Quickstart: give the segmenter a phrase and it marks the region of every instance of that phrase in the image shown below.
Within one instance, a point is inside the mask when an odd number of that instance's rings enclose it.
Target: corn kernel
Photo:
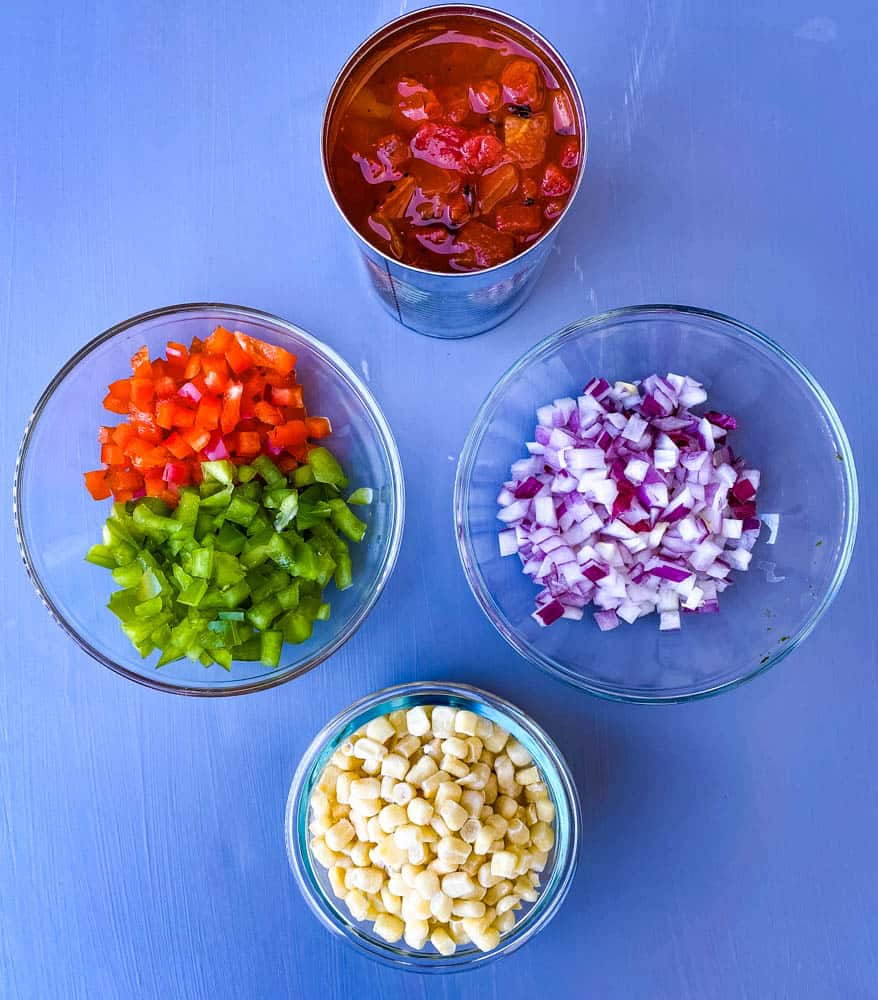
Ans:
[[[415,865],[420,865],[426,862],[428,858],[428,850],[427,846],[424,842],[420,842],[409,848],[407,852],[407,857],[408,863]]]
[[[446,930],[441,927],[436,927],[430,935],[430,942],[439,953],[444,956],[449,956],[455,953],[456,947],[454,940]]]
[[[452,899],[467,898],[473,898],[478,892],[478,886],[475,884],[470,876],[463,872],[455,871],[442,877],[441,884],[441,892]]]
[[[408,733],[414,736],[419,737],[426,735],[430,729],[430,720],[423,706],[417,706],[407,711],[406,716],[406,724]]]
[[[420,826],[408,823],[395,829],[392,835],[396,846],[406,851],[416,844],[420,843]]]
[[[406,808],[408,819],[414,824],[421,826],[425,826],[429,823],[434,811],[433,806],[423,798],[417,797],[409,802]]]
[[[453,901],[452,912],[455,916],[462,918],[480,918],[485,916],[486,908],[485,904],[480,901],[468,899],[457,899]]]
[[[486,952],[493,950],[499,943],[499,933],[494,926],[483,924],[483,918],[464,918],[463,925],[466,933],[479,950]]]
[[[498,876],[494,876],[491,872],[490,862],[486,861],[480,865],[477,874],[477,878],[480,885],[488,890],[503,880]]]
[[[309,832],[314,836],[321,836],[332,824],[331,815],[315,817],[308,825]]]
[[[483,746],[482,742],[478,737],[472,736],[466,740],[467,753],[465,758],[467,763],[474,764],[480,761],[481,755],[483,751]]]
[[[486,804],[494,806],[499,794],[499,788],[496,776],[492,771],[484,788],[485,800]]]
[[[411,892],[403,898],[401,909],[401,917],[406,923],[413,921],[428,920],[431,916],[430,903],[428,899],[425,899],[415,892]]]
[[[471,846],[458,837],[450,836],[439,840],[436,847],[437,856],[440,860],[460,864],[467,860],[471,852]]]
[[[540,781],[540,775],[538,770],[535,766],[531,765],[516,771],[515,780],[524,787]]]
[[[388,943],[393,943],[397,941],[402,937],[404,930],[404,925],[402,920],[397,916],[389,912],[380,915],[376,918],[373,928],[376,934]]]
[[[537,801],[536,806],[537,817],[539,821],[551,824],[555,819],[555,808],[553,803],[548,799]]]
[[[448,755],[460,760],[466,759],[468,749],[465,741],[456,736],[452,736],[444,740],[442,744],[442,748],[443,754]]]
[[[326,831],[324,838],[326,845],[333,851],[340,851],[351,842],[355,835],[355,829],[351,822],[346,819],[341,819]]]
[[[513,891],[513,883],[507,879],[501,879],[487,890],[483,900],[488,905],[494,906],[503,898]]]
[[[391,797],[393,803],[404,807],[415,795],[415,790],[412,785],[404,781],[400,781],[394,786]]]
[[[397,734],[405,735],[407,733],[406,720],[406,710],[401,709],[391,712],[387,717],[388,721],[391,725]]]
[[[555,837],[553,830],[546,822],[538,822],[530,828],[530,837],[534,846],[538,850],[547,853],[551,851],[554,845]]]
[[[345,902],[351,914],[355,920],[360,921],[365,920],[368,912],[369,905],[368,901],[361,891],[355,889],[348,892],[345,898]]]
[[[460,803],[470,816],[478,816],[485,803],[485,798],[483,792],[475,789],[463,789],[461,796]]]
[[[404,939],[410,948],[417,950],[421,949],[425,943],[429,935],[429,926],[426,920],[414,920],[412,921],[407,921],[404,926]]]
[[[393,747],[393,752],[406,758],[411,757],[415,752],[420,751],[421,743],[417,736],[405,735],[401,739],[397,740]]]
[[[382,800],[378,796],[368,799],[352,798],[350,807],[352,813],[358,814],[365,819],[367,819],[378,814],[383,806]]]
[[[469,816],[467,810],[460,804],[451,800],[444,801],[439,810],[439,815],[451,831],[459,831]]]
[[[509,823],[505,836],[507,841],[511,844],[518,846],[526,844],[530,839],[530,832],[527,826],[520,819],[516,818]]]
[[[421,757],[409,770],[406,775],[406,780],[409,784],[416,785],[420,785],[422,781],[436,773],[439,769],[435,761],[429,757]]]
[[[328,877],[333,894],[338,898],[343,899],[347,893],[347,889],[345,885],[345,871],[347,870],[337,865],[328,868]]]
[[[430,821],[430,827],[440,838],[448,835],[452,832],[443,819],[439,814],[434,812],[434,814]]]
[[[454,801],[459,802],[463,794],[463,790],[456,782],[448,780],[447,772],[446,775],[446,780],[442,781],[436,790],[434,804],[434,808],[438,808],[446,801]]]
[[[547,786],[542,780],[538,780],[529,784],[525,788],[525,794],[527,801],[538,805],[540,801],[548,799],[549,795]]]
[[[469,767],[460,759],[448,754],[444,754],[440,762],[440,766],[442,770],[447,772],[451,776],[457,779],[464,777],[469,773]]]
[[[371,777],[353,780],[350,785],[350,796],[352,801],[356,799],[377,799],[380,795],[380,783],[378,779]]]
[[[513,909],[520,899],[518,895],[514,893],[509,893],[497,901],[496,908],[497,915],[501,915],[506,912]]]
[[[428,777],[422,782],[421,787],[424,797],[429,799],[434,798],[440,785],[444,783],[450,783],[450,776],[446,771],[438,770],[436,773]]]
[[[344,753],[341,749],[337,749],[330,759],[330,763],[336,766],[342,771],[348,771],[356,769],[359,765],[359,761],[351,755]]]
[[[387,883],[382,888],[380,893],[383,904],[387,913],[399,916],[401,912],[402,898],[391,892]]]
[[[351,846],[349,854],[352,864],[359,867],[367,867],[370,863],[370,847],[367,841],[361,840]]]
[[[513,852],[504,850],[494,854],[491,859],[491,871],[493,875],[507,878],[513,874],[518,864],[518,855]]]
[[[452,899],[440,890],[432,895],[430,899],[430,907],[431,915],[437,920],[443,923],[447,923],[451,916],[453,903]]]
[[[366,737],[379,743],[383,744],[396,734],[393,726],[385,716],[378,716],[370,721],[367,725],[365,731]]]
[[[456,715],[454,724],[455,732],[467,736],[475,736],[478,723],[478,716],[473,712],[466,710],[459,710]]]
[[[474,844],[478,835],[482,828],[481,822],[470,815],[464,823],[459,832],[460,838],[468,844]]]
[[[334,789],[337,778],[340,771],[334,764],[328,764],[322,773],[317,783],[317,788],[327,793]]]
[[[365,760],[381,759],[388,753],[387,748],[382,744],[374,740],[367,737],[361,737],[354,742],[352,750],[353,756]]]
[[[432,731],[435,736],[443,739],[454,735],[454,723],[457,712],[453,707],[447,706],[436,706],[433,711],[431,720],[432,724]]]
[[[372,776],[380,774],[380,760],[377,758],[370,758],[363,761],[360,769],[362,773],[367,776]]]
[[[409,765],[406,757],[395,751],[386,755],[381,762],[381,774],[392,779],[403,780],[409,768]]]

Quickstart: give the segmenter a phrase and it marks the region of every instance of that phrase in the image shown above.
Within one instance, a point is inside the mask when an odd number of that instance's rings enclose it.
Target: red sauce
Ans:
[[[383,49],[372,50],[345,83],[332,112],[327,143],[329,176],[341,209],[366,240],[391,257],[421,269],[444,272],[478,270],[500,264],[524,251],[550,229],[563,211],[581,165],[581,125],[570,90],[551,60],[522,35],[480,16],[455,15],[412,26],[409,32],[391,34]]]

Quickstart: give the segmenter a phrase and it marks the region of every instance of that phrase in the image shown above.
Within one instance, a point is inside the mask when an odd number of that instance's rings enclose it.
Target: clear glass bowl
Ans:
[[[192,304],[163,308],[134,317],[102,333],[66,363],[41,396],[28,423],[18,455],[14,487],[14,515],[21,554],[36,591],[56,621],[81,648],[109,668],[133,680],[161,690],[192,695],[241,694],[277,685],[305,673],[338,649],[355,632],[377,600],[394,566],[401,542],[404,514],[404,490],[400,459],[389,426],[369,390],[336,353],[288,321],[248,308],[218,304]],[[253,662],[235,662],[230,673],[215,665],[207,669],[186,659],[155,669],[156,653],[141,660],[106,605],[114,584],[107,571],[83,561],[87,549],[99,539],[111,500],[95,503],[84,488],[82,472],[99,467],[98,426],[120,420],[101,406],[108,382],[130,375],[130,356],[145,343],[153,356],[161,354],[169,340],[189,344],[194,336],[206,336],[218,323],[283,346],[298,355],[297,369],[310,413],[331,417],[334,432],[327,442],[348,471],[353,485],[371,486],[376,493],[373,505],[361,509],[369,527],[364,542],[351,547],[354,585],[339,593],[330,584],[331,619],[316,623],[312,637],[300,646],[285,644],[280,665],[274,670]]]
[[[567,764],[546,733],[517,707],[492,694],[470,686],[448,682],[415,682],[381,690],[356,702],[329,722],[314,738],[297,769],[290,788],[285,819],[285,838],[290,865],[305,900],[325,927],[368,955],[389,965],[421,973],[459,972],[480,966],[520,947],[550,921],[561,905],[573,879],[578,859],[581,821],[578,795]],[[504,727],[527,748],[543,776],[556,809],[555,844],[544,873],[538,901],[519,911],[517,924],[501,938],[499,946],[491,952],[481,952],[471,945],[459,947],[453,956],[441,956],[430,947],[416,952],[403,943],[389,944],[374,934],[368,922],[355,922],[342,902],[334,897],[325,869],[312,857],[309,846],[309,802],[313,788],[333,753],[350,735],[376,716],[419,705],[448,705],[472,711]]]
[[[481,407],[461,453],[455,485],[454,508],[458,549],[470,587],[494,626],[519,653],[550,674],[591,693],[620,700],[642,702],[680,701],[716,693],[745,681],[782,660],[810,633],[837,593],[847,571],[856,533],[858,501],[854,460],[842,424],[825,393],[805,368],[765,335],[724,315],[686,307],[660,305],[622,308],[571,324],[534,346],[500,379]],[[781,514],[776,544],[767,546],[765,530],[754,550],[752,565],[721,598],[719,615],[685,615],[680,632],[659,632],[655,615],[601,634],[589,613],[582,622],[563,620],[543,629],[531,618],[537,589],[522,573],[519,559],[499,556],[496,497],[513,461],[526,455],[524,442],[533,438],[536,407],[557,398],[577,394],[592,376],[629,380],[669,371],[690,375],[705,384],[710,408],[737,415],[740,427],[729,436],[734,450],[762,472],[758,510]]]

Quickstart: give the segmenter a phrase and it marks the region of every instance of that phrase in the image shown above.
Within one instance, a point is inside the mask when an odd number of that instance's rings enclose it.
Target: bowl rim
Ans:
[[[332,83],[323,109],[320,145],[322,170],[325,186],[338,212],[358,243],[372,250],[385,263],[406,272],[461,280],[498,271],[512,262],[521,261],[557,231],[579,192],[588,156],[588,124],[586,108],[576,76],[559,51],[540,31],[527,22],[504,10],[480,4],[450,3],[437,3],[404,12],[383,23],[358,44],[345,61]],[[482,18],[511,29],[531,39],[536,47],[555,62],[557,69],[566,76],[578,115],[581,134],[580,160],[573,186],[561,213],[538,239],[514,256],[498,264],[468,272],[447,272],[418,267],[396,259],[368,240],[359,231],[341,205],[330,176],[328,140],[330,124],[335,105],[349,77],[363,58],[382,42],[386,34],[409,26],[409,22],[415,23],[439,17],[456,15]]]
[[[359,699],[328,721],[314,737],[302,755],[290,785],[284,817],[284,835],[288,861],[299,889],[308,906],[323,926],[358,951],[386,965],[421,974],[465,972],[484,965],[516,950],[544,928],[558,912],[572,884],[578,866],[582,832],[582,813],[578,789],[567,761],[545,729],[519,707],[492,692],[464,683],[452,681],[427,680],[404,683],[383,688]],[[552,895],[545,897],[543,908],[530,925],[522,927],[521,933],[509,936],[490,952],[457,954],[446,958],[437,954],[410,955],[363,934],[354,935],[334,917],[334,911],[324,892],[315,890],[307,873],[302,831],[295,820],[299,810],[304,807],[303,794],[328,745],[346,728],[377,707],[402,697],[435,699],[437,703],[452,700],[476,707],[485,705],[518,726],[537,744],[550,762],[564,797],[564,808],[569,828],[565,854],[554,859],[560,873]],[[559,814],[562,806],[555,802]]]
[[[858,478],[853,453],[841,420],[825,391],[806,367],[776,342],[756,329],[724,313],[693,306],[657,303],[619,307],[572,322],[539,341],[514,362],[496,382],[479,408],[461,451],[456,473],[452,500],[455,535],[459,556],[469,588],[494,627],[519,654],[548,674],[578,689],[608,700],[640,704],[673,704],[703,699],[737,687],[770,669],[791,653],[813,630],[837,595],[848,571],[856,537],[859,512]],[[632,317],[644,317],[649,314],[691,316],[720,323],[737,336],[753,340],[767,349],[799,376],[817,400],[832,430],[843,470],[847,499],[844,538],[833,576],[821,600],[812,610],[799,630],[755,669],[730,680],[701,690],[683,693],[647,695],[619,691],[593,683],[537,650],[512,629],[490,592],[469,544],[466,512],[475,457],[484,437],[488,423],[497,409],[499,396],[509,383],[542,354],[568,339],[584,334],[606,323]]]
[[[27,420],[16,457],[12,492],[14,525],[20,556],[37,595],[53,619],[84,652],[116,673],[149,688],[175,694],[199,697],[234,696],[272,688],[303,675],[316,667],[340,648],[356,632],[376,603],[392,573],[400,551],[405,517],[405,492],[401,459],[392,431],[375,397],[350,366],[336,351],[295,324],[274,314],[246,306],[220,302],[191,302],[165,306],[140,313],[108,328],[81,347],[61,368],[44,389]],[[279,670],[256,680],[236,684],[233,680],[222,686],[201,688],[165,681],[157,670],[155,677],[137,673],[98,650],[68,621],[53,600],[37,572],[26,537],[22,513],[23,476],[33,432],[45,408],[60,385],[90,354],[120,334],[158,318],[178,316],[204,311],[214,312],[217,318],[261,322],[275,327],[279,334],[291,335],[304,342],[319,356],[343,376],[370,412],[389,460],[393,510],[388,539],[377,580],[368,597],[353,616],[345,629],[319,648],[296,669]]]

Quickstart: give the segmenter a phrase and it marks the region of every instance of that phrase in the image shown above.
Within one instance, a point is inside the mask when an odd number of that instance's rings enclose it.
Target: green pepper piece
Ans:
[[[163,604],[161,596],[156,596],[134,606],[134,615],[140,618],[151,618],[161,612]]]
[[[194,607],[199,607],[208,590],[208,584],[206,580],[202,579],[196,579],[183,589],[177,597],[177,602],[183,605]]]
[[[325,601],[319,607],[315,616],[315,620],[321,621],[325,621],[329,620],[331,611],[331,605]]]
[[[372,488],[362,487],[353,491],[348,498],[347,503],[350,505],[370,505],[373,501],[373,492]]]
[[[325,501],[319,501],[315,503],[303,502],[300,500],[297,511],[296,522],[296,527],[299,532],[303,532],[317,524],[331,517],[332,510],[329,504]]]
[[[253,480],[256,475],[256,470],[249,465],[240,465],[237,469],[237,477],[239,483],[245,484]]]
[[[228,523],[224,523],[217,534],[215,544],[215,548],[219,551],[228,553],[232,555],[239,555],[243,548],[247,540],[246,536],[233,525]]]
[[[274,529],[279,532],[287,528],[287,527],[297,515],[299,506],[299,500],[298,495],[295,491],[291,491],[280,503],[279,509],[274,521]]]
[[[286,486],[281,486],[267,489],[263,492],[262,503],[266,510],[276,510],[280,508],[283,500],[292,495],[296,495],[296,491]]]
[[[232,650],[233,659],[241,661],[255,661],[260,659],[261,653],[261,640],[260,635],[256,634]]]
[[[297,611],[290,611],[285,614],[279,623],[282,627],[283,634],[285,641],[295,644],[299,644],[310,638],[313,628],[312,620],[306,617]]]
[[[230,611],[219,611],[216,617],[220,620],[235,621],[243,621],[245,617],[244,611],[240,610],[232,610]]]
[[[284,475],[280,471],[267,455],[260,455],[252,462],[252,466],[270,487],[284,484],[286,480]]]
[[[255,480],[248,483],[237,486],[235,490],[235,495],[257,503],[261,500],[263,491],[261,483]]]
[[[198,510],[194,536],[200,542],[213,533],[215,529],[215,514],[208,510]]]
[[[133,518],[138,527],[146,534],[161,539],[184,530],[184,524],[169,517],[153,512],[145,502],[140,502],[134,510]],[[150,498],[142,498],[146,500]]]
[[[172,566],[172,574],[174,579],[179,586],[180,590],[185,590],[192,582],[192,576],[185,571],[180,564],[176,563]]]
[[[297,607],[299,600],[299,586],[298,582],[294,581],[276,593],[276,597],[281,607],[284,611],[288,611]]]
[[[233,495],[226,513],[226,520],[247,527],[256,515],[259,510],[258,504],[241,496],[239,490]]]
[[[218,649],[212,651],[213,658],[217,664],[227,671],[231,671],[232,667],[232,661],[233,657],[231,651],[227,649]]]
[[[244,578],[245,572],[236,557],[225,552],[214,551],[214,576],[216,584],[220,587],[224,588],[238,582]]]
[[[214,549],[210,547],[204,547],[193,550],[191,554],[190,572],[192,576],[205,580],[209,580],[213,574],[215,555]]]
[[[312,484],[316,481],[314,472],[310,465],[305,464],[297,467],[291,474],[290,479],[294,487],[299,488],[303,488]]]
[[[278,630],[267,630],[261,632],[261,640],[260,659],[263,664],[268,667],[275,668],[279,665],[283,642],[283,632]]]
[[[195,491],[187,489],[181,492],[178,505],[172,516],[176,520],[184,524],[190,534],[194,534],[196,526],[200,503],[200,497]]]
[[[335,557],[335,565],[334,580],[337,589],[341,591],[349,588],[353,584],[352,573],[352,562],[349,554],[345,553],[338,553]]]
[[[214,512],[223,510],[228,507],[232,499],[233,493],[233,487],[230,485],[226,485],[201,500],[201,510]]]
[[[123,623],[129,622],[134,619],[134,609],[139,600],[136,589],[131,588],[129,589],[114,591],[110,596],[107,606]]]
[[[356,517],[344,501],[340,499],[333,499],[328,502],[332,512],[331,519],[332,524],[340,533],[354,542],[360,542],[366,533],[367,527],[365,523]]]
[[[111,570],[115,568],[117,564],[110,547],[103,544],[96,544],[91,546],[86,555],[85,560],[91,563]]]
[[[137,562],[123,566],[114,568],[112,572],[113,579],[120,587],[127,588],[137,587],[142,579],[143,571]]]
[[[259,533],[265,531],[273,530],[271,522],[268,516],[264,510],[260,508],[247,527],[247,534],[251,536]]]
[[[247,620],[255,627],[261,631],[268,629],[272,623],[281,613],[282,609],[277,599],[273,596],[269,596],[268,598],[252,606],[246,613]]]
[[[228,485],[233,483],[235,478],[235,467],[231,461],[226,459],[222,460],[206,461],[201,462],[201,467],[202,473],[205,479],[212,479],[224,485]]]
[[[232,610],[238,608],[250,595],[250,588],[246,580],[242,580],[229,587],[221,593],[220,597],[222,606],[227,609]]]
[[[341,467],[333,454],[323,446],[312,448],[308,455],[308,464],[311,468],[317,482],[326,483],[341,489],[348,485],[348,481]]]

